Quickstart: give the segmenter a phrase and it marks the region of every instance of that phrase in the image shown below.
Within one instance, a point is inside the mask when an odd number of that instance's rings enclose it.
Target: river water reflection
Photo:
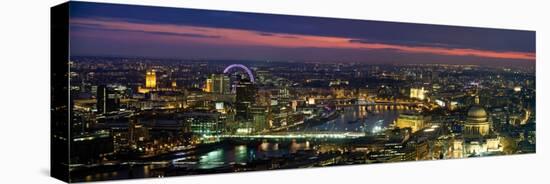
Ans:
[[[262,143],[258,146],[237,145],[223,148],[219,148],[204,154],[199,157],[198,167],[204,169],[209,169],[235,163],[236,164],[245,164],[252,161],[267,158],[280,157],[300,151],[311,149],[320,144],[307,141],[303,141],[299,142],[293,141],[289,143],[277,142],[270,141]],[[402,111],[395,110],[373,111],[363,107],[356,106],[343,108],[341,113],[336,119],[313,126],[307,126],[298,131],[342,131],[359,132],[364,131],[371,132],[380,130],[388,127],[398,116]]]
[[[179,162],[179,166],[194,169],[205,170],[221,168],[232,165],[245,165],[255,161],[276,158],[289,158],[288,155],[299,153],[306,156],[311,153],[307,152],[327,145],[317,142],[304,140],[280,142],[272,140],[251,144],[234,143],[191,156],[177,153],[158,161],[167,161],[172,163]],[[339,116],[332,120],[313,126],[307,126],[297,131],[339,131],[358,132],[365,131],[370,132],[382,129],[388,127],[398,116],[403,111],[393,110],[374,110],[356,106],[343,108]],[[127,178],[156,177],[159,172],[151,172],[152,169],[166,167],[157,165],[135,165],[128,169],[124,169],[91,175],[87,175],[77,178],[76,181],[89,181],[113,179]],[[160,121],[155,121],[154,123],[165,123]],[[144,123],[153,123],[145,121]]]
[[[354,106],[350,107],[346,107],[341,109],[341,115],[335,119],[321,124],[316,126],[306,127],[302,131],[340,131],[355,132],[372,131],[379,128],[385,128],[389,126],[398,116],[401,110],[378,110],[373,107],[359,106]]]

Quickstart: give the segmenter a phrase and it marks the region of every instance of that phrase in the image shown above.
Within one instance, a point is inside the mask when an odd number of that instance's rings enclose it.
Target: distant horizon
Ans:
[[[346,60],[337,60],[339,61],[331,60],[281,60],[259,59],[226,59],[190,58],[161,57],[140,56],[104,55],[78,55],[74,56],[70,56],[70,59],[77,58],[95,58],[126,59],[137,59],[160,60],[171,60],[175,62],[181,62],[185,60],[195,62],[210,62],[214,61],[225,62],[260,62],[265,63],[269,62],[278,63],[309,63],[330,64],[334,64],[343,63],[347,64],[351,63],[367,65],[467,65],[485,67],[510,67],[515,68],[536,67],[536,63],[528,61],[499,61],[488,63],[487,62],[481,63],[457,63],[423,62],[406,63],[392,62],[366,62]],[[518,65],[518,63],[523,64],[525,65]]]

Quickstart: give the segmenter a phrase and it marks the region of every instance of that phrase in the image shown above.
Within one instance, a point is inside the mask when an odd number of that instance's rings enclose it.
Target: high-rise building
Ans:
[[[268,111],[266,107],[260,106],[253,106],[255,107],[251,107],[250,112],[251,114],[253,127],[255,131],[261,131],[265,129],[269,128],[267,121],[267,119]]]
[[[156,71],[154,70],[148,70],[146,73],[146,83],[145,87],[148,88],[156,88],[157,86],[156,75]]]
[[[137,148],[143,146],[147,141],[149,138],[149,130],[141,123],[138,120],[134,119],[130,119],[128,125],[129,141],[132,146]]]
[[[212,92],[213,85],[212,80],[211,78],[207,78],[206,81],[206,83],[203,90],[205,92]]]
[[[251,106],[254,104],[256,96],[256,88],[252,82],[250,80],[246,79],[241,79],[236,85],[236,119],[241,119],[247,120],[251,119],[251,116],[249,112]]]
[[[98,112],[101,113],[106,113],[118,110],[120,105],[120,94],[115,90],[114,89],[104,85],[102,85],[97,87],[96,102],[96,107]]]
[[[211,74],[211,75],[207,81],[207,87],[210,86],[209,87],[211,91],[207,91],[210,92],[218,94],[228,94],[231,92],[230,83],[230,79],[227,75],[223,74]],[[208,82],[208,80],[210,80],[210,85]]]

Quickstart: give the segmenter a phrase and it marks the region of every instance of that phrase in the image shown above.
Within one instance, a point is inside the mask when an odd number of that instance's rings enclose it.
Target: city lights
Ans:
[[[177,9],[167,11],[142,7],[130,14],[118,13],[116,18],[84,15],[71,11],[71,48],[69,72],[52,74],[52,77],[64,76],[61,87],[52,82],[52,129],[65,131],[52,131],[52,150],[63,150],[69,159],[61,159],[59,167],[69,167],[71,182],[249,171],[427,160],[438,160],[500,155],[536,153],[536,83],[534,50],[527,48],[512,48],[513,43],[528,41],[532,34],[507,30],[505,35],[494,29],[450,27],[360,21],[321,19],[310,17],[232,13],[214,13],[204,10],[182,10],[181,17],[172,17]],[[95,4],[76,2],[91,12],[101,9]],[[114,12],[132,12],[115,10],[122,7],[102,5]],[[500,43],[511,43],[500,47],[491,47]]]

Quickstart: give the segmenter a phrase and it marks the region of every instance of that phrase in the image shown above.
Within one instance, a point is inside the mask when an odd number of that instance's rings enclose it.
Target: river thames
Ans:
[[[330,143],[319,140],[303,140],[266,140],[243,143],[234,141],[226,142],[193,150],[173,153],[145,160],[140,160],[117,163],[113,166],[96,168],[91,172],[84,171],[73,175],[73,181],[91,181],[115,179],[151,177],[160,177],[176,175],[184,175],[214,173],[221,171],[257,170],[291,167],[310,167],[334,160],[339,155],[330,151],[345,146],[337,143]],[[341,108],[337,117],[313,126],[304,125],[293,129],[293,131],[314,132],[332,131],[337,132],[364,132],[372,134],[387,128],[398,116],[401,110],[374,109],[357,106]],[[320,150],[327,153],[319,154]]]

